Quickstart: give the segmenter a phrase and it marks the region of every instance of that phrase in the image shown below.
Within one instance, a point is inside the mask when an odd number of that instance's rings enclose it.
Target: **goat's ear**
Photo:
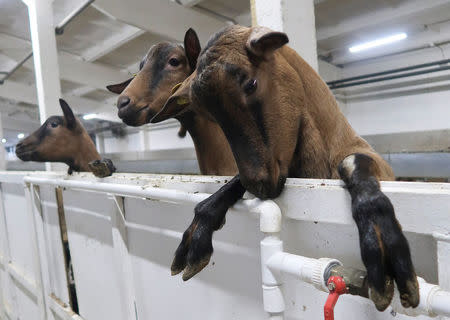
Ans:
[[[266,57],[284,45],[289,41],[288,37],[285,33],[281,32],[274,31],[268,28],[264,27],[254,27],[251,32],[246,44],[247,49],[252,53],[257,56]]]
[[[162,109],[151,119],[150,123],[157,123],[165,120],[171,118],[175,117],[183,112],[190,104],[190,98],[189,94],[190,86],[190,81],[186,81],[178,84],[172,89],[172,95],[168,99]]]
[[[134,78],[131,78],[121,83],[117,84],[109,85],[106,87],[109,91],[117,94],[121,94],[123,91],[133,79]]]
[[[71,129],[75,128],[76,124],[76,119],[74,115],[72,110],[65,100],[61,99],[59,99],[60,105],[64,115],[64,117],[66,120],[66,124],[67,128]]]
[[[197,60],[201,50],[199,39],[195,31],[191,28],[189,28],[186,33],[184,39],[184,46],[187,59],[189,64],[191,68],[191,70],[195,70],[197,62]]]

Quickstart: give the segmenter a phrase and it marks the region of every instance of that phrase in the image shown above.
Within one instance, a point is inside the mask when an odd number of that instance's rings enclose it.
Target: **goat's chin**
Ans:
[[[35,151],[31,151],[19,152],[16,151],[16,155],[20,160],[25,161],[29,161],[42,162],[46,161],[39,155],[39,153]]]
[[[150,122],[150,119],[157,113],[152,110],[147,107],[147,108],[143,109],[140,111],[134,113],[128,112],[127,114],[123,114],[119,116],[121,118],[122,122],[129,126],[137,127],[140,126],[144,125]]]
[[[253,194],[257,197],[263,200],[268,199],[272,199],[278,197],[281,193],[284,187],[286,180],[286,176],[281,176],[277,178],[275,183],[274,183],[266,179],[262,180],[251,180],[253,179],[248,180],[241,176],[241,180],[243,185],[249,192]]]

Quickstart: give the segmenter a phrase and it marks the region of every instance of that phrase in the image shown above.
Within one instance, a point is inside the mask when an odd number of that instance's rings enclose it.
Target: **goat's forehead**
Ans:
[[[45,122],[44,124],[52,122],[58,122],[56,123],[60,124],[64,122],[64,118],[61,116],[50,116]]]
[[[219,65],[235,64],[237,65],[242,64],[246,64],[249,62],[245,45],[246,41],[248,37],[249,29],[240,27],[241,28],[227,28],[213,36],[199,56],[197,68],[200,74],[205,69]]]
[[[172,52],[178,51],[183,54],[184,50],[181,45],[174,43],[167,42],[163,42],[154,45],[150,47],[150,48],[143,58],[141,62],[145,62],[150,59],[159,57],[164,56],[171,53]]]

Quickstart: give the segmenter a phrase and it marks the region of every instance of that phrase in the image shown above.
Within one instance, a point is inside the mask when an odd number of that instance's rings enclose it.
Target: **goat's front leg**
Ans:
[[[419,303],[419,288],[411,258],[409,245],[395,216],[394,209],[389,199],[380,189],[379,181],[376,176],[376,163],[370,156],[358,153],[349,156],[343,160],[339,166],[339,174],[344,181],[351,195],[352,203],[352,213],[359,232],[361,256],[367,270],[370,296],[378,310],[382,311],[386,309],[391,302],[394,292],[394,279],[400,293],[401,304],[405,307],[416,307]]]
[[[234,205],[244,194],[245,190],[240,181],[239,175],[237,175],[215,193],[200,203],[195,208],[195,216],[190,226],[184,233],[181,242],[176,251],[174,259],[171,268],[172,275],[176,275],[184,270],[183,276],[183,280],[186,281],[202,270],[208,263],[213,252],[212,237],[214,231],[218,230],[224,225],[226,213],[230,207]]]

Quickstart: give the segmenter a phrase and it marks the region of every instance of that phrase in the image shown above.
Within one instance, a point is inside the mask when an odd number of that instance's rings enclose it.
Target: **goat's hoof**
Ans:
[[[116,171],[116,169],[113,163],[110,159],[104,159],[100,160],[96,160],[92,161],[88,164],[90,169],[95,176],[102,178],[110,176]]]
[[[419,287],[411,258],[409,246],[400,226],[395,217],[393,207],[389,199],[381,192],[371,198],[365,197],[355,200],[354,214],[361,217],[358,226],[361,235],[360,244],[362,258],[367,270],[368,276],[368,283],[370,290],[370,297],[379,311],[385,310],[391,302],[394,294],[394,280],[400,293],[400,299],[402,306],[406,308],[410,307],[414,308],[418,306],[420,300],[419,291]]]
[[[188,264],[186,268],[185,267],[183,275],[182,277],[183,281],[187,281],[190,279],[206,267],[209,263],[211,255],[209,255],[202,260],[197,263],[198,264],[192,265]]]
[[[208,265],[213,252],[212,239],[213,230],[209,228],[207,224],[202,222],[202,220],[195,217],[188,229],[184,233],[181,242],[176,251],[171,267],[171,274],[176,275],[183,272],[182,280],[187,281]]]

